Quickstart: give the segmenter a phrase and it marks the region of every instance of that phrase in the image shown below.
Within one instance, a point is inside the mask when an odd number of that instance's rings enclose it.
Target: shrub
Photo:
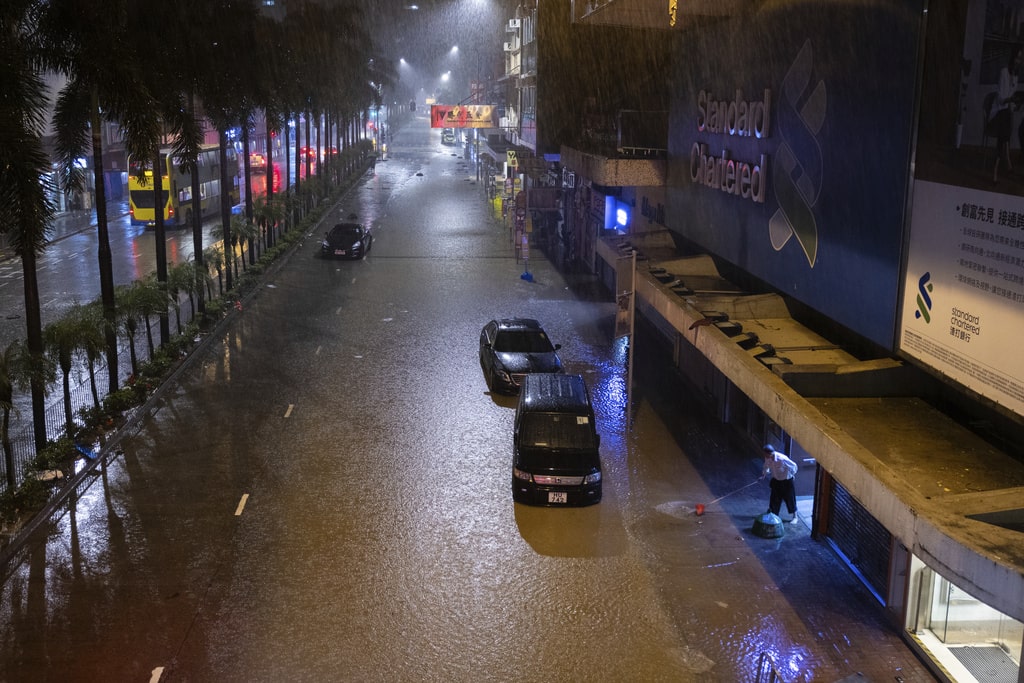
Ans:
[[[108,414],[119,414],[125,412],[139,404],[135,389],[129,386],[126,386],[106,395],[103,400],[103,405],[104,411]]]
[[[0,517],[6,523],[15,522],[24,516],[26,512],[40,510],[49,498],[51,490],[49,483],[40,480],[35,476],[35,472],[30,472],[23,483],[18,487],[0,494]]]
[[[62,437],[54,441],[50,441],[44,449],[36,454],[29,464],[29,471],[40,472],[50,470],[63,470],[66,465],[72,462],[77,458],[78,452],[72,440],[66,437]]]

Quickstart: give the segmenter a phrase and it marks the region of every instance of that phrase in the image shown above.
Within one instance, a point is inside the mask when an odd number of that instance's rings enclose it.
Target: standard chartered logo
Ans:
[[[812,210],[822,186],[822,152],[817,137],[825,120],[827,104],[827,91],[823,79],[812,83],[813,57],[810,41],[806,41],[783,80],[778,119],[782,140],[773,159],[773,189],[779,208],[769,220],[769,237],[774,250],[779,251],[795,236],[812,268],[816,261],[818,242],[816,221]]]
[[[931,316],[932,302],[930,294],[933,289],[933,285],[930,281],[930,272],[925,272],[918,281],[918,292],[916,300],[918,309],[915,313],[915,319],[924,319],[925,323],[930,323]]]

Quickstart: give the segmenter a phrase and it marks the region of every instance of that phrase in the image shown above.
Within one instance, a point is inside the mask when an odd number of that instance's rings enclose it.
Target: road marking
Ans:
[[[247,501],[249,494],[246,493],[242,495],[235,512],[235,516],[239,516],[241,515]]]
[[[340,314],[344,308],[345,307],[341,307],[337,308],[335,313],[336,315],[340,315]]]
[[[320,346],[318,346],[316,350],[315,355],[318,356],[320,355],[322,349],[322,345]]]
[[[292,412],[294,405],[295,404],[289,404],[285,412],[284,417],[285,419],[289,418]]]
[[[155,667],[151,673],[150,683],[157,683],[161,679],[163,671],[164,671],[164,667]]]

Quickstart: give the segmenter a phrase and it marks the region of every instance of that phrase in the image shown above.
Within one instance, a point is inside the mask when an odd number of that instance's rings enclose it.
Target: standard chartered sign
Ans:
[[[758,203],[764,203],[767,183],[767,156],[763,153],[755,160],[734,159],[730,151],[723,147],[720,153],[713,152],[707,143],[694,142],[690,155],[690,179],[695,183]],[[697,130],[703,133],[723,134],[732,137],[764,139],[769,136],[771,124],[771,90],[765,89],[761,99],[745,100],[742,90],[737,89],[731,100],[719,100],[709,91],[701,90],[697,99]]]

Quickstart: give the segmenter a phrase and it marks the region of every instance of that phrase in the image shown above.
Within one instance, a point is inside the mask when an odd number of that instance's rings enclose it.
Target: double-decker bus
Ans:
[[[160,150],[160,165],[163,176],[162,191],[165,204],[163,213],[165,226],[187,226],[191,224],[193,207],[191,174],[184,170],[169,148]],[[152,160],[129,159],[128,184],[131,225],[155,226],[154,194]],[[205,218],[219,214],[222,189],[220,162],[220,146],[215,145],[202,145],[197,160],[199,177],[201,216]],[[227,178],[231,185],[228,189],[231,206],[235,207],[241,201],[238,174],[238,157],[233,147],[227,147]]]

